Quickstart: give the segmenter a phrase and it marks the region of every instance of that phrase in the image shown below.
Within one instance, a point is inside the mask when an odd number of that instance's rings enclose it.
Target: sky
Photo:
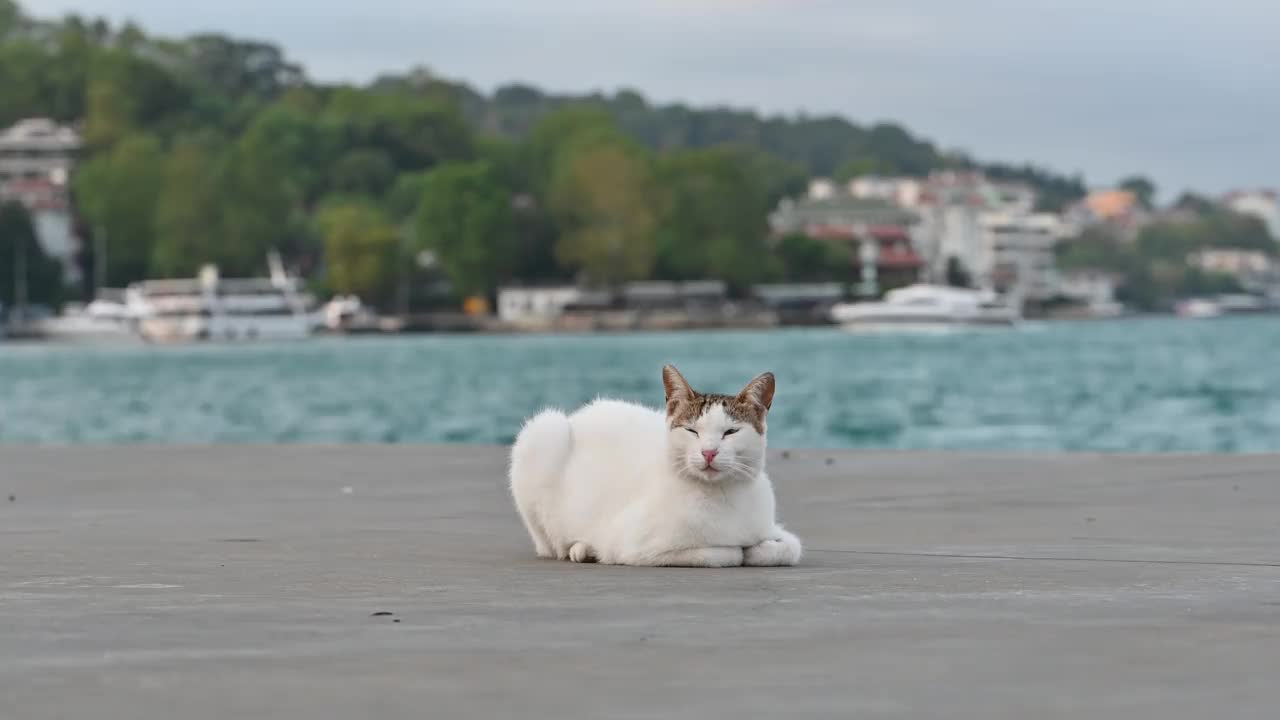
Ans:
[[[1135,172],[1150,176],[1166,199],[1185,189],[1215,193],[1238,187],[1280,187],[1280,2],[1271,0],[598,0],[583,3],[566,0],[228,0],[193,5],[167,0],[18,0],[30,14],[48,18],[70,12],[137,22],[150,33],[177,35],[214,31],[276,42],[315,79],[360,81],[419,65],[487,91],[511,81],[563,93],[634,88],[653,101],[748,108],[770,113],[841,114],[856,122],[895,121],[946,149],[962,149],[983,160],[1030,161],[1067,173],[1080,173],[1099,188]]]

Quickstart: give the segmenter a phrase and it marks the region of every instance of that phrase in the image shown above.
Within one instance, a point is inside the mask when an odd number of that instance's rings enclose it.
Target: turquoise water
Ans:
[[[322,340],[280,345],[157,347],[88,347],[0,344],[0,443],[413,442],[509,443],[525,415],[550,404],[569,408],[601,394],[661,404],[660,366],[674,361],[697,389],[730,392],[761,370],[774,370],[779,380],[769,435],[774,446],[1099,451],[1280,451],[1280,318],[1261,317],[1193,322],[1168,319],[1048,324],[1012,332],[990,331],[938,336],[851,335],[835,330],[569,336],[427,336]]]

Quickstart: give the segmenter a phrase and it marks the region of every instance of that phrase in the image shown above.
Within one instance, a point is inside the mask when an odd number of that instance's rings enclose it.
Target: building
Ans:
[[[582,296],[582,291],[578,287],[568,286],[564,287],[508,287],[499,289],[497,296],[497,315],[504,322],[517,325],[552,321],[561,316],[566,308],[579,300]]]
[[[1151,212],[1143,207],[1137,195],[1132,191],[1120,189],[1109,189],[1091,192],[1084,198],[1067,209],[1063,219],[1072,230],[1071,235],[1088,228],[1103,225],[1108,227],[1124,240],[1133,240],[1141,229],[1153,220]]]
[[[627,283],[621,289],[622,304],[629,309],[654,310],[694,310],[712,308],[718,308],[727,301],[728,293],[727,284],[721,281],[702,281],[675,282],[663,281],[642,281]]]
[[[977,285],[1008,294],[1020,301],[1045,302],[1058,295],[1058,281],[1055,252],[1056,245],[1062,236],[1063,225],[1059,216],[1051,213],[1021,213],[995,212],[983,214],[979,219],[982,238],[979,251],[973,259],[974,265],[968,268]]]
[[[720,310],[728,300],[728,288],[725,282],[714,280],[681,282],[653,281],[625,283],[617,292],[585,289],[573,286],[547,287],[509,287],[498,289],[497,313],[500,320],[511,325],[538,326],[552,324],[567,313],[577,311],[636,310],[647,311],[677,311],[694,314]]]
[[[848,194],[855,198],[873,200],[882,200],[903,208],[915,208],[919,204],[924,182],[916,178],[900,177],[861,176],[850,180],[847,187]]]
[[[75,232],[68,191],[71,172],[82,144],[79,134],[72,128],[59,125],[51,120],[38,118],[24,120],[0,132],[0,201],[18,201],[26,207],[31,216],[38,240],[46,253],[62,263],[64,280],[70,284],[79,280],[80,271],[76,256],[80,249],[80,241]]]
[[[1092,316],[1112,316],[1120,313],[1124,310],[1116,298],[1116,293],[1122,278],[1115,273],[1101,270],[1078,270],[1059,273],[1057,297],[1070,301],[1087,309]]]
[[[57,185],[47,178],[30,178],[24,177],[0,183],[0,202],[18,202],[26,208],[31,218],[37,238],[46,255],[58,260],[62,266],[64,282],[70,283],[78,282],[81,273],[77,258],[80,247],[80,241],[75,232],[73,217],[69,205],[69,199],[65,187]]]
[[[1223,203],[1235,212],[1256,217],[1264,223],[1273,239],[1280,241],[1280,191],[1272,189],[1234,191],[1223,197]]]
[[[1262,251],[1224,248],[1201,250],[1188,258],[1188,264],[1207,272],[1228,275],[1236,279],[1244,290],[1273,297],[1280,296],[1280,263]]]
[[[824,283],[779,283],[754,285],[752,289],[752,297],[762,305],[775,313],[781,325],[809,325],[828,324],[830,308],[845,298],[846,293],[844,284],[833,282]]]
[[[83,144],[79,134],[72,128],[60,125],[46,118],[33,118],[20,121],[8,129],[0,130],[0,183],[20,179],[34,180],[47,179],[58,185],[66,186],[76,158]]]
[[[773,237],[796,234],[847,246],[850,260],[850,280],[861,280],[864,294],[876,294],[882,290],[916,282],[924,263],[916,250],[911,228],[919,221],[915,213],[882,200],[857,198],[845,193],[815,197],[811,196],[802,200],[784,199],[769,219]]]
[[[1190,264],[1208,272],[1215,272],[1240,277],[1252,274],[1260,274],[1268,272],[1273,268],[1273,261],[1264,252],[1258,251],[1234,249],[1205,249],[1191,256],[1188,260]]]
[[[1033,214],[1036,201],[1035,190],[1021,183],[992,181],[979,172],[948,172],[932,173],[920,186],[917,202],[913,209],[920,219],[913,235],[919,252],[925,260],[925,277],[933,282],[946,282],[949,265],[957,263],[971,278],[990,277],[992,264],[982,216],[993,213],[1016,217]]]

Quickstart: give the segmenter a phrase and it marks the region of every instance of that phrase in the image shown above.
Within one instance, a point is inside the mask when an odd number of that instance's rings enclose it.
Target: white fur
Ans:
[[[744,565],[794,565],[801,557],[800,540],[775,522],[775,494],[764,469],[765,438],[746,423],[736,422],[715,404],[692,425],[697,435],[683,427],[669,428],[665,413],[635,404],[612,400],[597,400],[569,416],[553,409],[529,419],[517,437],[511,454],[510,481],[515,504],[540,556],[621,565],[722,567]],[[709,469],[700,452],[705,449],[719,452]]]

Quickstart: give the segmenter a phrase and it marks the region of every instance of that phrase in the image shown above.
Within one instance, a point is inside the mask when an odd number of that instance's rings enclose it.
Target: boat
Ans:
[[[1021,321],[1021,313],[993,292],[929,284],[915,284],[888,291],[882,301],[876,301],[836,304],[831,308],[830,317],[836,323],[847,329],[947,329],[967,327],[1013,327]]]
[[[34,324],[33,333],[43,339],[68,342],[125,342],[138,339],[135,329],[137,319],[126,303],[99,298],[82,307],[73,305],[65,308],[62,314],[40,319]]]
[[[1190,319],[1206,319],[1232,315],[1257,314],[1273,312],[1278,310],[1264,298],[1247,294],[1224,294],[1208,298],[1191,298],[1175,303],[1175,313],[1180,317]]]
[[[184,279],[150,280],[132,284],[126,290],[126,304],[137,319],[137,332],[146,341],[156,343],[212,341],[294,340],[310,337],[315,331],[320,317],[310,309],[314,301],[299,279],[286,275],[277,256],[269,257],[271,272],[268,278],[222,278],[216,265],[205,265],[196,278]]]

